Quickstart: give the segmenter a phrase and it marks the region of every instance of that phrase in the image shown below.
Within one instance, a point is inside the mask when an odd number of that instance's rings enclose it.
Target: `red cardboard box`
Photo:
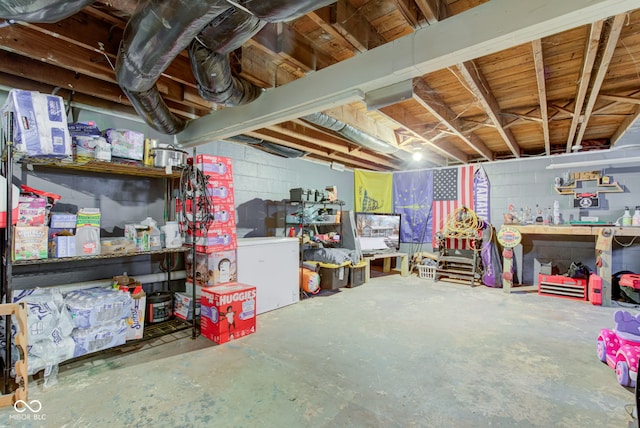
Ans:
[[[228,227],[235,227],[236,223],[236,211],[234,205],[217,203],[210,199],[213,207],[214,223]],[[187,200],[185,205],[186,219],[183,216],[183,201],[180,199],[176,199],[176,210],[178,221],[184,222],[191,220],[193,212],[191,200]]]
[[[223,285],[202,288],[201,301],[201,334],[217,344],[221,344],[254,333],[256,329],[256,287],[240,283],[231,283]]]
[[[206,196],[210,198],[210,199],[214,205],[223,204],[230,205],[234,206],[234,190],[233,181],[227,180],[209,180],[207,184],[206,191]]]
[[[226,180],[232,180],[232,159],[230,158],[206,154],[196,155],[195,163],[197,168],[201,170],[205,175],[209,176],[211,180],[217,180],[221,179]],[[189,157],[188,163],[193,164],[193,157]]]
[[[214,252],[209,254],[196,252],[196,283],[201,286],[210,286],[237,281],[237,261],[236,250]],[[193,257],[191,252],[187,252],[185,256],[185,268],[187,281],[193,282],[193,266],[192,259]]]
[[[216,252],[233,250],[237,249],[237,244],[236,231],[235,227],[223,227],[212,224],[206,232],[202,232],[196,229],[196,251],[199,252],[209,254]],[[185,244],[190,245],[192,242],[192,231],[188,230],[185,238]]]

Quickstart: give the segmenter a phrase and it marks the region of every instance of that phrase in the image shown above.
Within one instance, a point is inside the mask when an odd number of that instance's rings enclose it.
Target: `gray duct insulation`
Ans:
[[[237,135],[226,139],[227,141],[251,145],[262,149],[266,149],[269,153],[278,155],[279,156],[287,158],[298,158],[304,156],[309,153],[300,150],[280,145],[246,135]]]
[[[358,145],[365,148],[378,152],[388,154],[394,154],[400,150],[398,147],[364,132],[352,126],[323,113],[319,112],[304,116],[301,118],[318,126],[331,130],[339,134]]]
[[[267,22],[277,22],[289,20],[334,2],[336,0],[275,0],[271,1],[183,0],[149,0],[138,8],[127,24],[116,65],[116,79],[140,116],[153,128],[165,134],[175,134],[186,128],[187,122],[177,117],[171,112],[159,93],[156,83],[161,74],[179,53],[186,48],[204,30],[201,47],[192,47],[192,63],[196,63],[194,70],[202,94],[228,105],[236,105],[253,101],[262,92],[249,82],[232,75],[227,53],[240,46]],[[0,5],[0,17],[35,22],[54,22],[72,15],[93,2],[88,0],[63,1],[24,0],[20,1],[3,1]]]
[[[24,0],[20,1],[4,0],[0,2],[0,18],[29,22],[44,23],[54,23],[70,16],[76,13],[85,7],[91,4],[95,0],[75,0],[71,1],[65,0]]]
[[[189,53],[192,69],[197,82],[200,95],[205,99],[222,105],[231,106],[246,104],[256,99],[261,93],[261,89],[245,79],[234,76],[231,70],[229,53],[240,47],[245,40],[258,32],[267,23],[241,9],[229,8],[207,25],[191,43]]]

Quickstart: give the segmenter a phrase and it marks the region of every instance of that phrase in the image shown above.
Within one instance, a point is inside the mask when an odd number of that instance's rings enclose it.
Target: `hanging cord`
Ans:
[[[623,243],[618,240],[614,234],[613,238],[614,242],[615,242],[622,247],[628,247],[634,244],[635,240],[636,240],[637,236],[632,239],[629,243]]]
[[[178,197],[182,202],[181,212],[183,221],[180,222],[181,228],[188,227],[189,231],[192,225],[201,232],[206,231],[214,219],[214,206],[211,200],[207,195],[207,187],[208,177],[199,169],[192,165],[188,165],[182,170],[178,192]],[[188,206],[187,200],[195,204],[195,219],[193,208]]]

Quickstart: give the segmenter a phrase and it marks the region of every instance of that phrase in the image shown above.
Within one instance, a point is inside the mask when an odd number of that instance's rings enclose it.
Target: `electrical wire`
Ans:
[[[181,228],[196,229],[205,232],[214,220],[214,206],[207,194],[207,189],[208,177],[199,169],[193,165],[188,165],[182,170],[178,192],[178,199],[182,201],[181,208],[181,217],[182,221],[180,221]],[[195,211],[193,206],[195,203]]]

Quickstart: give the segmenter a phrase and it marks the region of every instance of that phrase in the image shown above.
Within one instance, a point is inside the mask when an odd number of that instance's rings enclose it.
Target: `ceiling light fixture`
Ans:
[[[420,151],[416,151],[412,154],[412,158],[414,161],[418,161],[422,160],[423,156],[422,152]]]

